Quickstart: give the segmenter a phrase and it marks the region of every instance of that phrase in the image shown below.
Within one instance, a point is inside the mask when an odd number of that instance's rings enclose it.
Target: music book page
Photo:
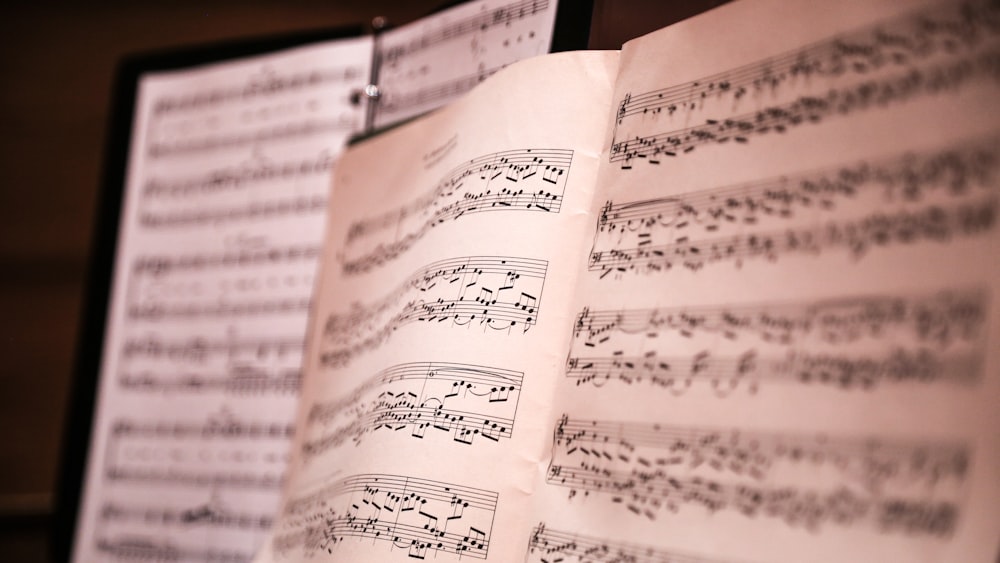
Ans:
[[[984,2],[740,2],[626,44],[622,52],[587,246],[588,260],[575,296],[571,345],[556,396],[560,415],[553,426],[550,464],[527,561],[995,561],[998,539],[998,337],[997,191],[1000,184],[997,5]]]
[[[336,196],[331,202],[329,227],[307,351],[308,381],[304,388],[290,482],[283,510],[259,561],[293,561],[332,554],[338,559],[373,562],[417,558],[516,560],[523,557],[526,538],[522,520],[545,468],[553,377],[563,365],[572,287],[585,257],[566,241],[581,241],[587,228],[617,52],[560,54],[529,60],[500,72],[459,102],[426,118],[350,149],[335,172]]]
[[[499,72],[448,109],[350,149],[340,162],[306,356],[306,380],[283,509],[258,561],[292,561],[309,558],[380,562],[422,559],[552,562],[995,561],[998,541],[1000,426],[997,334],[998,244],[1000,14],[991,2],[781,2],[762,0],[736,3],[628,43],[620,53],[572,53],[532,59]]]
[[[141,77],[137,98],[92,441],[74,551],[74,561],[150,559],[249,561],[269,528],[280,498],[297,405],[305,329],[324,228],[331,170],[347,138],[362,126],[362,110],[349,99],[369,79],[370,37],[333,42],[180,71],[149,73]]]

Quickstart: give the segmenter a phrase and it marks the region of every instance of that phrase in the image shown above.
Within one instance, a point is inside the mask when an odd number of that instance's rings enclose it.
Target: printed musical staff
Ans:
[[[364,305],[355,303],[348,310],[330,314],[325,321],[323,348],[319,351],[321,364],[327,367],[338,367],[348,364],[354,356],[380,346],[400,327],[416,322],[431,323],[470,327],[476,325],[495,330],[509,332],[516,328],[525,332],[536,323],[548,261],[525,258],[496,256],[472,256],[439,261],[427,266],[411,276],[393,292],[379,301]]]
[[[327,178],[334,163],[334,157],[329,149],[323,149],[315,156],[274,162],[259,156],[238,164],[226,165],[194,175],[174,178],[149,177],[142,188],[143,203],[147,205],[160,200],[186,198],[231,193],[261,186],[269,182],[289,182],[313,177]]]
[[[281,501],[302,374],[303,343],[326,212],[331,170],[351,132],[360,128],[364,109],[350,102],[351,93],[364,87],[370,74],[371,43],[352,39],[321,42],[244,57],[231,53],[218,63],[161,72],[151,68],[136,77],[136,108],[127,161],[119,164],[126,173],[112,300],[121,305],[108,310],[106,356],[99,375],[107,392],[93,434],[104,446],[92,452],[73,561],[177,560],[249,562],[267,534],[268,523]],[[227,495],[235,504],[199,503],[207,493]]]
[[[678,266],[695,271],[713,263],[731,262],[738,266],[755,257],[773,260],[788,254],[817,254],[841,249],[858,261],[875,250],[893,245],[950,242],[956,238],[980,236],[995,228],[997,209],[996,193],[1000,168],[1000,139],[993,137],[938,151],[906,154],[880,160],[643,201],[605,204],[599,217],[588,267],[603,278],[613,274],[663,272]]]
[[[372,107],[375,127],[387,126],[435,109],[465,93],[494,72],[520,60],[548,52],[552,37],[557,5],[547,0],[483,0],[478,3],[455,6],[440,13],[435,18],[386,31],[379,36],[376,49],[379,62],[379,86],[382,95]]]
[[[880,386],[915,384],[948,384],[968,387],[978,383],[983,373],[983,358],[980,353],[970,352],[942,354],[926,349],[911,350],[897,348],[878,355],[790,352],[782,356],[762,357],[753,349],[736,356],[716,356],[705,351],[693,356],[660,357],[654,351],[640,357],[613,356],[609,357],[573,357],[568,361],[567,374],[578,385],[591,384],[599,387],[612,380],[629,385],[647,384],[682,393],[695,384],[708,384],[717,395],[726,396],[744,385],[752,395],[763,384],[782,384],[795,383],[821,385],[844,390],[870,390]]]
[[[124,341],[121,351],[122,358],[126,360],[147,359],[185,363],[201,364],[217,358],[229,359],[245,357],[248,353],[252,359],[260,359],[270,356],[280,357],[290,353],[301,354],[303,347],[302,339],[285,336],[275,338],[241,337],[232,332],[225,338],[211,338],[199,336],[176,339],[163,338],[155,334],[137,335]]]
[[[231,330],[226,337],[216,338],[201,336],[175,339],[163,337],[155,333],[124,339],[120,356],[124,365],[117,380],[121,389],[136,392],[171,394],[178,393],[203,393],[222,392],[237,395],[296,394],[300,388],[303,345],[302,338],[290,338],[286,335],[275,337],[242,337]]]
[[[609,383],[646,384],[683,394],[695,384],[709,385],[717,394],[726,395],[743,385],[753,394],[762,383],[812,384],[847,390],[904,385],[976,385],[983,375],[987,294],[977,290],[957,290],[924,295],[896,296],[883,295],[855,296],[810,302],[594,311],[585,308],[577,317],[566,372],[579,385],[588,383],[599,387]]]
[[[146,536],[123,535],[114,539],[103,537],[97,538],[95,542],[97,552],[104,557],[109,557],[114,561],[177,561],[210,562],[223,561],[236,563],[253,561],[253,553],[249,551],[242,551],[230,549],[216,549],[200,547],[185,547],[169,540],[156,539]]]
[[[549,528],[543,523],[532,530],[525,563],[550,563],[575,561],[581,563],[721,563],[721,559],[701,557],[647,545],[631,544]]]
[[[327,136],[331,134],[341,133],[345,134],[358,129],[359,118],[353,111],[327,119],[315,118],[215,136],[199,137],[173,141],[154,141],[148,144],[147,150],[149,159],[185,157],[194,154],[249,147],[255,145],[290,141],[307,137]]]
[[[284,471],[240,471],[233,469],[226,471],[205,471],[168,468],[116,466],[106,469],[105,478],[111,482],[123,482],[142,485],[166,485],[183,488],[207,488],[216,489],[223,488],[247,490],[259,490],[279,492],[284,483]],[[282,462],[287,462],[287,458],[282,458]]]
[[[495,26],[507,26],[513,22],[533,16],[538,13],[549,9],[548,0],[518,0],[489,11],[444,24],[412,41],[391,46],[383,50],[382,55],[386,64],[394,65],[399,63],[402,58],[440,43],[457,39],[462,36],[484,31]]]
[[[131,373],[124,373],[118,377],[118,384],[123,390],[149,393],[158,392],[163,394],[186,393],[201,394],[215,392],[222,392],[234,395],[297,395],[301,387],[301,371],[298,367],[281,370],[270,370],[249,365],[232,367],[224,373],[206,373],[188,372],[165,374],[142,370]]]
[[[313,274],[320,252],[316,245],[275,246],[248,240],[219,252],[138,255],[133,259],[130,298],[126,314],[130,320],[148,322],[204,320],[208,322],[244,317],[302,315],[309,309]],[[220,338],[210,331],[194,338],[205,341],[200,345],[230,346],[234,343],[219,343]],[[194,353],[197,343],[172,343],[164,353],[179,353],[177,346],[190,347],[189,352]],[[129,354],[137,353],[138,342],[133,337],[122,350]],[[152,358],[157,343],[146,340],[146,356]],[[243,346],[257,347],[261,352],[266,347],[264,342],[245,342]]]
[[[984,333],[988,308],[986,291],[970,289],[946,291],[926,295],[894,296],[888,295],[848,296],[810,302],[708,306],[609,311],[583,311],[577,318],[574,339],[584,339],[583,345],[590,348],[605,344],[612,338],[627,338],[636,334],[641,338],[657,338],[660,332],[673,332],[688,339],[697,332],[718,335],[728,340],[755,338],[761,341],[787,344],[818,340],[832,344],[848,343],[865,338],[888,339],[888,334],[896,332],[925,344],[947,345],[953,342],[976,339]]]
[[[626,250],[615,249],[591,254],[590,270],[600,270],[605,277],[612,272],[642,271],[649,272],[669,270],[676,264],[692,270],[699,270],[707,264],[730,261],[741,265],[744,260],[759,258],[774,260],[781,255],[800,253],[815,255],[827,250],[845,248],[854,259],[860,259],[875,248],[898,244],[919,244],[927,241],[945,243],[955,238],[973,237],[987,233],[995,227],[998,203],[994,198],[977,202],[946,207],[933,206],[913,211],[899,211],[894,213],[876,212],[855,221],[848,220],[810,227],[755,232],[751,234],[693,240],[683,236],[677,237],[680,242],[656,246],[640,246]],[[642,245],[652,238],[639,238]]]
[[[960,89],[973,82],[1000,78],[1000,52],[995,49],[1000,30],[995,24],[998,7],[991,2],[979,1],[933,7],[757,62],[688,83],[648,92],[626,95],[619,105],[610,159],[628,170],[635,158],[658,164],[662,158],[679,156],[704,144],[745,143],[754,135],[785,132],[791,128]],[[747,103],[758,106],[752,111],[740,110]],[[778,96],[789,100],[784,103],[769,102]],[[843,84],[857,77],[870,77],[851,84]]]
[[[112,426],[104,471],[105,477],[111,481],[194,487],[253,489],[276,489],[282,487],[290,442],[294,429],[292,423],[242,419],[237,417],[226,407],[202,421],[117,419]]]
[[[553,458],[548,471],[547,483],[570,489],[570,497],[603,497],[638,517],[655,520],[667,512],[676,512],[697,506],[708,512],[734,511],[751,518],[778,518],[790,526],[816,530],[823,526],[867,526],[884,533],[948,536],[958,522],[960,493],[971,463],[971,448],[960,443],[880,438],[815,435],[678,427],[657,424],[576,420],[563,416],[554,432]]]
[[[158,304],[142,305],[134,305],[130,307],[127,314],[128,318],[135,320],[154,321],[169,319],[183,319],[187,320],[208,317],[236,317],[270,315],[283,315],[291,313],[308,311],[311,300],[306,298],[299,299],[267,300],[209,304],[199,304],[189,303],[178,305],[162,305]]]
[[[546,213],[559,213],[573,155],[571,150],[537,148],[497,152],[469,160],[446,174],[436,187],[416,200],[373,218],[357,221],[350,226],[343,258],[343,272],[348,275],[363,273],[397,257],[411,247],[434,227],[471,214],[498,211],[538,211]]]
[[[182,509],[158,506],[148,506],[110,502],[104,504],[100,512],[101,520],[131,523],[139,523],[155,526],[204,527],[241,529],[254,529],[264,532],[269,530],[273,522],[273,516],[269,514],[255,514],[239,512],[229,509],[217,502],[213,501],[192,508]]]
[[[268,220],[290,216],[301,216],[322,215],[326,210],[327,200],[325,195],[314,195],[268,200],[261,199],[237,205],[205,208],[197,207],[159,212],[149,211],[141,211],[139,218],[140,225],[148,229],[175,229],[205,226],[217,226],[229,223]]]
[[[273,539],[273,552],[280,560],[299,559],[324,553],[333,554],[339,545],[353,538],[370,540],[363,543],[390,542],[391,548],[403,549],[409,557],[421,559],[446,556],[486,559],[490,545],[490,538],[498,497],[495,492],[435,481],[395,475],[368,474],[349,477],[310,494],[291,498]]]
[[[158,116],[174,113],[208,109],[216,106],[238,102],[248,102],[267,96],[276,96],[299,92],[308,89],[315,89],[333,83],[353,83],[366,78],[360,67],[346,66],[341,68],[316,69],[292,74],[279,74],[265,67],[259,72],[248,76],[246,82],[241,85],[207,91],[195,91],[176,96],[163,96],[156,99],[152,106],[152,114]]]
[[[470,90],[475,86],[502,69],[504,67],[493,67],[495,68],[482,69],[472,74],[459,77],[444,83],[436,84],[409,92],[387,92],[385,98],[380,98],[378,105],[380,113],[385,114],[410,113],[417,108],[440,104],[452,99]]]
[[[294,245],[285,247],[246,248],[214,254],[190,254],[173,256],[165,255],[143,255],[136,258],[133,263],[133,271],[138,275],[160,276],[170,274],[193,271],[198,272],[211,269],[242,268],[253,266],[270,266],[300,262],[314,263],[320,256],[320,248],[314,245],[302,246]]]
[[[207,439],[227,439],[231,438],[248,439],[288,439],[293,435],[294,429],[291,423],[267,423],[255,420],[249,422],[238,419],[227,410],[223,409],[219,414],[213,415],[205,422],[156,421],[148,422],[136,422],[123,419],[116,422],[113,427],[112,436],[118,438],[133,437],[175,439],[181,440],[198,438]]]
[[[302,446],[302,453],[307,460],[349,441],[358,445],[366,435],[382,430],[397,431],[405,430],[413,438],[424,439],[427,431],[447,433],[456,442],[469,445],[478,440],[497,442],[512,435],[523,373],[485,366],[438,362],[422,362],[397,365],[374,376],[341,399],[313,405],[309,411],[307,432],[318,431],[320,437],[307,439]]]

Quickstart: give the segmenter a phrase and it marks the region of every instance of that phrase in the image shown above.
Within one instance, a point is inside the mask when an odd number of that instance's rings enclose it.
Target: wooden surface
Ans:
[[[113,2],[91,3],[13,1],[6,5],[0,24],[0,227],[0,366],[0,532],[11,531],[10,517],[40,525],[49,510],[55,479],[77,328],[108,117],[110,89],[116,63],[126,53],[251,36],[364,23],[377,13],[403,24],[431,11],[440,1],[368,0],[363,1],[313,0],[282,4],[258,0]],[[722,3],[718,0],[663,2],[651,0],[596,0],[591,38],[592,48],[617,48],[623,41]],[[29,533],[0,533],[0,554],[16,547],[16,560],[40,560],[40,543]]]

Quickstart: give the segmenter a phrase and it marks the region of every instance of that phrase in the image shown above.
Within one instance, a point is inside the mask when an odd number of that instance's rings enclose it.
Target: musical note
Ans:
[[[456,442],[468,445],[478,441],[496,442],[512,436],[523,373],[485,366],[438,362],[400,364],[383,371],[363,383],[342,399],[314,404],[309,410],[307,436],[318,434],[317,438],[307,437],[302,446],[303,457],[308,460],[347,441],[357,444],[368,434],[384,430],[407,430],[410,436],[423,440],[428,430],[447,433]]]
[[[525,258],[496,256],[473,256],[439,261],[431,264],[412,275],[392,293],[377,302],[363,305],[355,303],[346,311],[332,313],[325,319],[323,347],[319,352],[321,365],[328,367],[338,367],[349,363],[354,356],[379,346],[401,327],[414,322],[433,323],[447,323],[451,326],[480,326],[498,331],[510,331],[519,327],[523,333],[536,323],[548,261]]]
[[[647,545],[632,544],[565,531],[550,528],[543,523],[532,530],[525,562],[549,563],[574,561],[584,563],[723,563],[721,559],[703,557]]]
[[[354,222],[349,228],[342,261],[344,274],[351,275],[364,273],[397,257],[410,248],[435,227],[443,223],[476,213],[519,210],[559,213],[574,151],[557,149],[522,149],[495,153],[472,159],[448,172],[435,188],[410,203],[375,217]]]
[[[727,509],[751,518],[777,518],[789,525],[813,530],[829,525],[873,527],[883,532],[948,536],[959,518],[958,500],[971,463],[972,449],[960,443],[882,438],[778,433],[732,429],[691,428],[644,423],[574,420],[563,415],[555,428],[553,454],[546,482],[570,489],[570,497],[609,497],[611,503],[643,518],[656,519],[664,512],[677,512],[696,505],[711,513]]]
[[[320,553],[334,554],[338,545],[352,538],[367,539],[366,545],[378,541],[389,542],[392,548],[404,550],[408,556],[420,559],[444,555],[486,559],[489,550],[491,529],[498,498],[495,492],[435,481],[395,475],[368,474],[352,476],[323,487],[314,492],[293,497],[288,501],[272,542],[273,552],[278,559],[285,560],[314,556]]]
[[[728,261],[738,265],[751,258],[775,259],[786,254],[816,254],[841,248],[857,261],[876,249],[899,244],[946,243],[958,237],[981,236],[995,227],[997,209],[996,190],[1000,156],[1000,139],[992,138],[926,153],[911,153],[880,160],[643,201],[605,204],[599,216],[588,268],[604,277],[632,272],[662,272],[678,266],[697,271],[712,263]]]
[[[1000,56],[994,47],[999,30],[993,24],[998,9],[992,2],[979,2],[932,7],[819,42],[810,46],[684,84],[642,93],[629,94],[620,102],[611,148],[610,162],[620,162],[626,170],[636,158],[658,165],[663,157],[678,157],[703,144],[746,143],[752,136],[785,132],[792,128],[959,89],[979,80],[996,80]],[[740,111],[740,106],[751,101],[759,107],[753,111]],[[764,105],[763,99],[787,98],[788,102]],[[844,81],[866,76],[871,77],[848,85]],[[795,94],[795,90],[818,90],[814,93]],[[661,122],[674,127],[663,132]],[[660,130],[655,133],[645,132],[652,127]]]

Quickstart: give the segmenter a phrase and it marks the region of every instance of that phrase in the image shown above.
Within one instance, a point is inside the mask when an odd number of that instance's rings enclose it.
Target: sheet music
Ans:
[[[994,561],[997,553],[998,397],[996,214],[1000,179],[997,59],[1000,36],[996,6],[988,2],[764,2],[736,3],[629,43],[623,48],[595,200],[585,266],[581,270],[563,375],[556,387],[545,485],[537,489],[534,531],[524,532],[525,561]]]
[[[458,97],[507,65],[520,60],[549,52],[554,30],[558,0],[477,0],[453,7],[415,22],[386,32],[379,36],[376,49],[381,62],[377,80],[382,96],[374,107],[374,127],[387,126],[435,109]]]
[[[306,377],[284,506],[258,561],[294,561],[309,558],[375,562],[416,559],[512,561],[525,556],[524,516],[545,470],[552,386],[560,369],[571,319],[568,290],[586,262],[582,243],[567,252],[565,242],[585,240],[595,180],[617,53],[570,53],[529,60],[499,72],[480,88],[443,110],[351,148],[336,169],[337,194],[330,207],[331,219],[306,356]],[[552,113],[549,119],[521,119],[541,107]]]
[[[324,226],[331,170],[347,137],[361,127],[363,117],[349,96],[368,81],[372,41],[362,37],[181,71],[146,74],[140,81],[91,454],[74,555],[75,561],[249,561],[273,522],[285,478],[300,386],[304,334]]]
[[[996,333],[1000,264],[995,260],[1000,120],[996,114],[999,16],[990,2],[760,2],[733,4],[627,44],[621,54],[579,53],[533,59],[501,71],[453,106],[353,148],[337,168],[338,189],[306,354],[306,376],[284,505],[258,561],[452,559],[467,557],[498,561],[991,561],[996,557],[1000,462]]]

